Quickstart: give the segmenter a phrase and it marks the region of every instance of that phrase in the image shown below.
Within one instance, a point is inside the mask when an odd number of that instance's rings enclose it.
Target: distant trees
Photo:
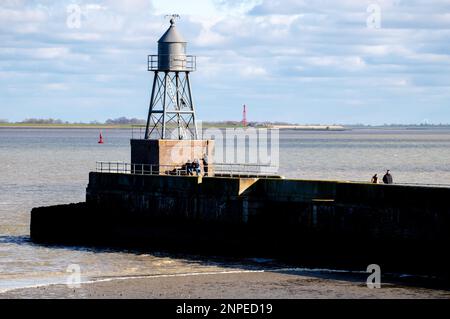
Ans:
[[[105,124],[112,125],[135,125],[146,124],[146,121],[142,119],[133,118],[119,117],[120,118],[112,119],[108,119],[105,123]]]
[[[88,123],[94,125],[104,125],[102,124],[111,125],[131,125],[146,124],[146,121],[141,119],[133,118],[120,117],[115,119],[109,119],[103,123],[95,120]],[[84,122],[74,122],[72,123],[58,119],[49,118],[47,119],[33,118],[29,118],[17,123],[26,124],[57,124],[55,125],[61,124],[78,124],[82,125],[87,123]],[[0,123],[8,123],[8,121],[3,122],[3,120],[0,120]]]
[[[128,118],[123,116],[113,119],[109,119],[104,122],[102,122],[95,120],[87,122],[70,122],[59,119],[47,118],[30,118],[17,122],[11,122],[7,119],[0,119],[0,124],[11,124],[52,125],[62,125],[66,124],[83,125],[89,124],[90,125],[145,125],[147,120],[135,118]],[[450,124],[442,123],[437,124],[427,123],[419,123],[415,124],[390,124],[378,125],[356,124],[349,124],[344,126],[354,128],[375,128],[379,127],[396,128],[394,127],[403,128],[413,128],[424,129],[428,127],[433,128],[449,128]],[[222,128],[227,127],[231,128],[236,127],[242,127],[243,123],[240,121],[224,120],[226,121],[205,121],[201,122],[203,127],[215,127]],[[253,121],[247,123],[247,127],[253,127],[257,128],[270,127],[274,125],[300,125],[291,123],[278,121],[269,121],[259,122]],[[314,124],[302,124],[308,126],[325,126],[329,125]],[[334,124],[329,126],[331,130],[331,126],[338,126],[341,124]]]
[[[68,122],[63,122],[62,120],[58,119],[54,119],[50,118],[46,119],[28,118],[30,119],[26,119],[19,123],[28,124],[64,124]]]
[[[234,121],[228,120],[226,121],[203,121],[202,124],[205,127],[212,127],[216,126],[221,127],[242,127],[243,124],[242,121]],[[260,124],[256,122],[249,122],[248,121],[247,126],[259,126]]]

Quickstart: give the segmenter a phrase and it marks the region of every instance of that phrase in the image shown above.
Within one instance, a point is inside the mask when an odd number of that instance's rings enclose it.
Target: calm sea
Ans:
[[[83,280],[96,280],[104,278],[228,271],[270,267],[256,258],[242,261],[207,260],[190,256],[177,256],[155,253],[141,253],[130,251],[99,250],[73,247],[50,247],[35,245],[29,242],[29,214],[32,207],[84,201],[89,171],[94,170],[96,161],[129,161],[129,148],[130,130],[102,130],[107,144],[97,145],[99,130],[89,129],[14,129],[0,128],[0,290],[52,283],[65,282],[67,275],[66,268],[72,264],[80,264]],[[382,174],[386,169],[390,169],[396,183],[450,184],[450,130],[364,130],[336,132],[283,131],[280,136],[280,175],[294,178],[363,181],[368,181],[374,173]]]

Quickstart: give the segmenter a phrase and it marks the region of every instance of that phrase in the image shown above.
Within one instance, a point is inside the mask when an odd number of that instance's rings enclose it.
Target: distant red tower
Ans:
[[[243,105],[243,116],[242,123],[243,127],[246,127],[247,125],[247,118],[246,105]]]

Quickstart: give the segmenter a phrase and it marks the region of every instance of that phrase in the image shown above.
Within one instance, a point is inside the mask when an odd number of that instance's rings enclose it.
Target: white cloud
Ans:
[[[182,15],[182,19],[184,15],[194,16],[198,15],[205,16],[215,16],[219,13],[214,6],[209,0],[197,0],[193,1],[179,0],[174,0],[170,1],[164,0],[153,0],[154,7],[155,9],[154,13],[160,15],[173,14],[177,14]]]
[[[25,9],[26,10],[4,8],[0,7],[0,21],[2,24],[13,23],[22,23],[43,22],[47,20],[47,15],[44,11],[33,9],[35,10]]]
[[[362,69],[366,64],[362,58],[358,56],[340,57],[342,56],[320,56],[318,57],[308,57],[303,59],[304,64],[313,66],[322,67],[335,67],[349,70]]]
[[[402,45],[364,45],[356,48],[360,53],[371,56],[372,55],[376,56],[399,55],[409,55],[413,52]]]
[[[267,75],[267,71],[262,67],[256,66],[244,66],[240,72],[242,76],[248,77],[261,76],[265,76]]]
[[[194,43],[197,45],[206,47],[210,47],[215,45],[224,44],[226,41],[226,37],[225,37],[220,34],[213,31],[209,29],[202,29],[199,35],[194,39]]]
[[[389,105],[413,105],[428,98],[442,105],[450,104],[449,82],[450,64],[450,0],[421,0],[377,0],[381,7],[382,27],[378,29],[367,29],[367,5],[375,1],[345,0],[340,1],[314,0],[205,0],[189,2],[178,0],[134,0],[130,1],[108,0],[79,0],[83,13],[80,29],[69,29],[66,24],[67,14],[65,6],[72,0],[53,2],[49,0],[3,0],[0,5],[0,104],[2,95],[1,87],[14,87],[15,94],[32,82],[33,74],[51,91],[60,91],[65,83],[71,87],[65,94],[80,99],[79,95],[107,99],[103,94],[109,90],[115,92],[115,99],[104,103],[108,105],[115,104],[120,112],[126,112],[120,103],[129,105],[129,99],[133,99],[133,106],[145,115],[151,77],[146,70],[146,54],[156,54],[156,41],[169,25],[163,14],[178,13],[182,16],[177,26],[189,42],[188,53],[198,55],[198,70],[193,75],[195,99],[204,104],[212,104],[207,108],[198,108],[205,118],[223,116],[213,109],[230,103],[240,105],[242,100],[264,106],[288,102],[289,98],[304,104],[314,101],[332,116],[335,104],[357,105],[371,114],[372,100]],[[258,100],[258,92],[265,94],[265,100]],[[297,108],[290,110],[290,114],[297,114]],[[82,103],[95,104],[91,99]],[[31,76],[23,76],[24,72],[29,72]],[[9,89],[9,98],[14,97]],[[16,74],[9,77],[4,74]]]
[[[127,13],[127,14],[147,12],[148,15],[154,13],[154,8],[153,4],[151,0],[125,0],[127,1],[119,0],[105,0],[105,6],[109,7],[117,12]]]
[[[33,57],[40,59],[56,59],[63,58],[68,56],[70,51],[68,48],[64,47],[51,47],[49,48],[39,48],[32,50],[28,50],[28,54]]]
[[[48,84],[44,84],[43,87],[45,90],[60,91],[64,91],[69,89],[68,85],[64,83],[46,83]]]

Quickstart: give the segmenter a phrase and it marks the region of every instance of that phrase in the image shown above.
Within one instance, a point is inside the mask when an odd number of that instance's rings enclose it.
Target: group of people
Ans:
[[[191,163],[191,161],[188,161],[185,165],[187,174],[192,176],[194,173],[194,171],[197,176],[201,175],[201,169],[200,162],[198,159],[194,159]],[[206,153],[202,159],[203,164],[204,174],[206,177],[208,174],[208,158]]]
[[[391,174],[390,175],[390,170],[387,170],[386,174],[383,176],[382,180],[384,184],[393,184],[393,178]],[[378,175],[376,174],[372,177],[371,182],[371,183],[378,184]]]

